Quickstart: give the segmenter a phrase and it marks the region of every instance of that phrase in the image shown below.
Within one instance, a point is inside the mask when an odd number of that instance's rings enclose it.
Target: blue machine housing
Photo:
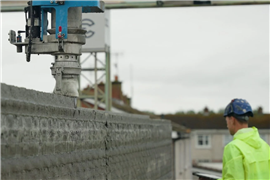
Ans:
[[[40,6],[41,10],[41,34],[40,39],[43,40],[43,35],[47,35],[47,17],[48,11],[50,14],[52,9],[55,9],[56,15],[56,28],[55,32],[56,38],[57,40],[58,38],[57,34],[59,33],[59,29],[58,29],[61,25],[62,29],[62,34],[64,34],[64,39],[67,39],[68,35],[68,9],[71,7],[83,7],[83,13],[87,13],[91,12],[91,7],[96,7],[100,8],[100,4],[99,0],[85,1],[67,1],[69,0],[64,1],[64,4],[58,4],[55,0],[51,1],[39,1],[33,0],[32,2],[32,6]]]

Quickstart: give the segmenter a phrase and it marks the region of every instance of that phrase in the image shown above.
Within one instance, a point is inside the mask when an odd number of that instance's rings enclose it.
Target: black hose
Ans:
[[[32,40],[32,36],[33,32],[32,31],[34,24],[34,16],[32,2],[31,0],[30,4],[30,8],[29,10],[30,12],[31,24],[29,32],[30,31],[29,37],[28,50],[26,56],[26,61],[29,62],[30,62],[31,52]]]
[[[26,25],[27,23],[27,8],[24,9],[25,15]]]

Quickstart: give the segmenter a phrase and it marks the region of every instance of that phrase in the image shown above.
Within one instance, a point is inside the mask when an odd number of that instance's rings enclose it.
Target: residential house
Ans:
[[[229,143],[232,139],[232,137],[227,129],[226,123],[224,118],[222,114],[206,114],[208,115],[202,114],[180,114],[178,115],[165,115],[164,118],[169,119],[173,122],[182,125],[191,129],[191,146],[192,160],[193,164],[201,162],[222,162],[224,146]],[[259,113],[249,120],[249,125],[250,127],[254,126],[258,128],[261,137],[270,145],[270,114],[265,114]]]
[[[121,83],[118,79],[118,76],[115,76],[115,80],[112,83],[112,99],[113,111],[118,108],[113,107],[116,105],[131,107],[131,98],[130,98],[122,92],[122,81]],[[86,98],[81,101],[81,106],[87,108],[93,108],[94,106],[94,100],[92,99]],[[93,87],[90,87],[89,85],[81,91],[81,95],[86,96],[94,96],[94,91],[95,91]],[[105,91],[105,84],[102,82],[98,84],[98,89],[99,87],[100,91],[104,93]],[[105,110],[105,106],[101,105],[97,108],[100,110]],[[120,112],[121,114],[121,111]],[[123,111],[122,112],[123,114]]]

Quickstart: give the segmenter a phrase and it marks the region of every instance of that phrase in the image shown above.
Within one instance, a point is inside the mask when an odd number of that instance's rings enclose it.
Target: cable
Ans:
[[[29,37],[28,50],[26,56],[26,61],[29,62],[30,62],[31,54],[32,38],[33,31],[32,33],[32,31],[34,23],[34,16],[32,2],[31,0],[30,5],[30,10],[29,10],[30,12],[31,24],[29,32],[30,31]]]

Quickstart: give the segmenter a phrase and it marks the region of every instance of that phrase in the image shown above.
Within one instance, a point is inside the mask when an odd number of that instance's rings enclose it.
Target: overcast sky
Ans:
[[[263,107],[265,112],[269,112],[269,11],[269,5],[257,5],[255,6],[203,7],[144,9],[112,10],[111,15],[111,47],[112,53],[119,52],[123,54],[118,58],[118,72],[119,78],[123,83],[123,92],[129,96],[133,95],[132,104],[135,109],[152,111],[159,113],[173,113],[180,110],[191,110],[200,111],[206,106],[215,111],[226,106],[232,98],[243,98],[250,102],[254,110],[259,106]],[[1,33],[1,68],[1,82],[31,89],[47,92],[52,92],[55,82],[51,74],[50,69],[53,58],[47,55],[33,56],[30,63],[26,62],[24,53],[20,54],[16,53],[16,48],[7,41],[9,29],[24,29],[24,13],[1,13],[2,22]],[[112,79],[117,72],[115,67],[116,57],[112,55]],[[87,86],[85,80],[83,86]]]

